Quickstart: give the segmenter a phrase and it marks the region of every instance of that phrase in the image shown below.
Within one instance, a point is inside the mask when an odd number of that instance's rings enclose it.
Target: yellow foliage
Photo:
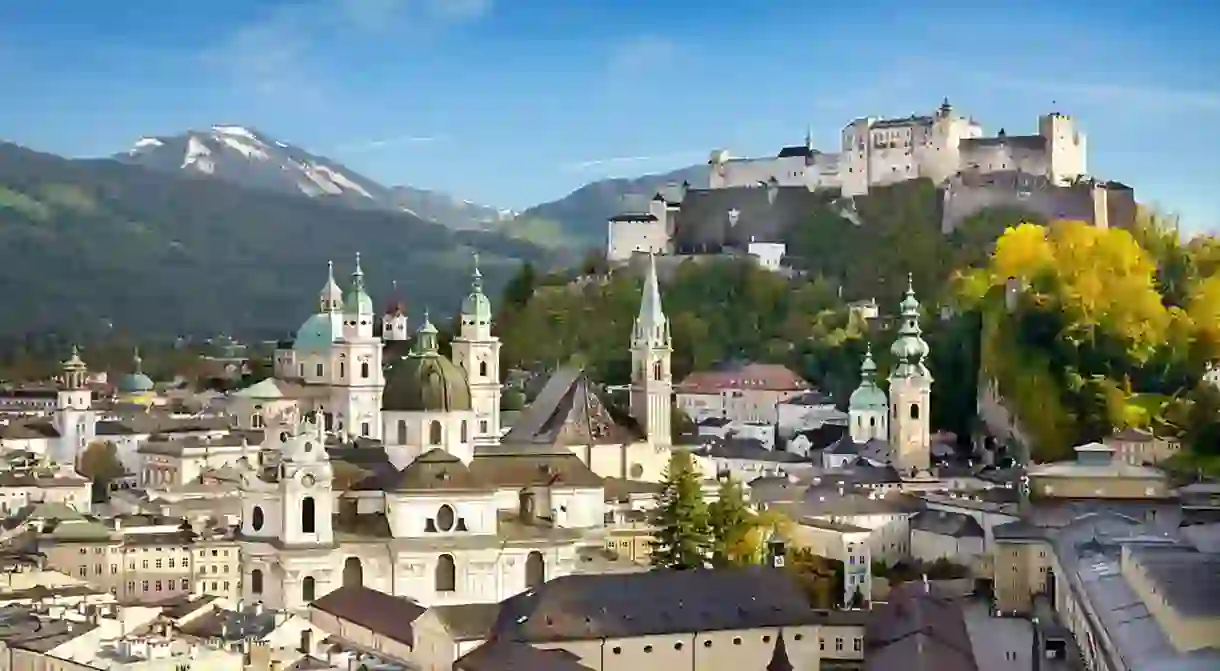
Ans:
[[[1026,223],[1008,229],[997,241],[990,268],[994,283],[1003,284],[1008,278],[1029,279],[1040,272],[1051,269],[1055,262],[1055,253],[1047,237],[1047,230],[1041,226]]]
[[[1156,264],[1129,232],[1121,229],[1101,229],[1078,221],[1058,221],[1047,227],[1025,224],[1008,229],[998,241],[987,268],[985,280],[976,276],[964,276],[958,287],[964,301],[986,294],[984,287],[1003,286],[1011,278],[1022,279],[1025,286],[1036,277],[1049,277],[1048,296],[1034,296],[1035,303],[1061,311],[1069,317],[1068,334],[1080,340],[1089,339],[1099,329],[1126,342],[1136,359],[1143,360],[1167,337],[1172,317],[1164,306],[1156,285]]]

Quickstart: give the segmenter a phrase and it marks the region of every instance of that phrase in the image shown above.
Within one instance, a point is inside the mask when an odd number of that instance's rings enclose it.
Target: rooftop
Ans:
[[[1135,546],[1128,548],[1129,556],[1143,568],[1154,590],[1165,599],[1168,604],[1180,613],[1196,617],[1220,617],[1220,555],[1213,555],[1179,547],[1147,547]]]

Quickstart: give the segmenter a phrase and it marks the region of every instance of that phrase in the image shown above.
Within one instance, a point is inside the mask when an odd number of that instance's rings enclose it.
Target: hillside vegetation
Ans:
[[[979,376],[994,380],[1031,438],[1033,456],[1040,461],[1065,457],[1073,444],[1100,438],[1124,426],[1141,426],[1182,436],[1193,449],[1191,459],[1205,459],[1220,446],[1220,397],[1199,381],[1207,362],[1220,358],[1220,244],[1208,237],[1183,243],[1167,223],[1145,213],[1136,231],[1099,230],[1077,222],[1042,222],[1017,210],[986,210],[972,217],[950,236],[940,234],[937,190],[923,180],[877,190],[856,203],[858,224],[844,217],[841,205],[829,198],[811,213],[806,224],[788,233],[789,262],[807,273],[794,279],[763,271],[744,261],[685,262],[663,284],[663,300],[673,333],[675,378],[732,358],[786,364],[843,402],[857,383],[860,360],[869,343],[885,375],[892,334],[886,319],[867,325],[851,320],[846,302],[876,297],[884,315],[894,313],[910,272],[924,309],[923,327],[931,349],[929,365],[934,375],[932,425],[966,437],[979,428],[975,418]],[[527,268],[509,284],[498,320],[507,366],[548,367],[575,357],[606,383],[625,384],[629,374],[629,335],[638,306],[641,279],[626,272],[608,273],[593,262],[570,274],[540,275]],[[1004,294],[1008,276],[1019,278],[1020,290],[1010,308]]]
[[[1023,225],[1008,230],[999,240],[994,254],[983,267],[961,271],[954,280],[960,308],[977,312],[982,319],[981,368],[984,376],[995,381],[1015,412],[1040,461],[1066,457],[1072,445],[1101,438],[1117,428],[1132,426],[1185,437],[1199,456],[1220,453],[1212,432],[1217,414],[1203,409],[1216,407],[1215,390],[1200,381],[1207,365],[1220,357],[1220,245],[1211,237],[1182,242],[1173,228],[1145,212],[1135,231],[1099,229],[1076,222],[1055,222],[1049,226]]]
[[[403,214],[358,210],[297,197],[246,190],[215,180],[178,177],[110,161],[73,161],[0,143],[0,289],[7,302],[0,316],[0,337],[53,331],[89,341],[119,331],[144,339],[191,334],[230,333],[245,337],[280,337],[295,329],[315,307],[328,259],[333,259],[344,283],[358,251],[363,253],[366,280],[379,307],[387,297],[393,279],[416,314],[428,305],[439,311],[451,310],[468,290],[471,251],[482,251],[482,268],[490,286],[499,287],[524,259],[545,266],[551,257],[534,244],[480,231],[456,231]]]

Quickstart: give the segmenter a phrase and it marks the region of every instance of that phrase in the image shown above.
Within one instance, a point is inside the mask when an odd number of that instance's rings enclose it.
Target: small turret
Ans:
[[[410,335],[406,307],[400,297],[397,282],[393,280],[390,299],[382,319],[382,339],[387,342],[409,341]]]
[[[342,291],[335,280],[333,261],[327,261],[328,271],[327,281],[319,294],[319,308],[321,313],[337,313],[341,311],[343,306]]]

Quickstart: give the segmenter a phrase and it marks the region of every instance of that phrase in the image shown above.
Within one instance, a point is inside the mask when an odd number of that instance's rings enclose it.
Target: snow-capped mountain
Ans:
[[[511,213],[457,199],[442,193],[406,187],[387,187],[357,173],[330,159],[278,140],[251,128],[234,125],[218,125],[202,131],[194,130],[171,136],[143,137],[116,159],[158,170],[217,178],[246,187],[317,198],[333,199],[354,207],[400,210],[455,228],[493,228],[512,218]]]

